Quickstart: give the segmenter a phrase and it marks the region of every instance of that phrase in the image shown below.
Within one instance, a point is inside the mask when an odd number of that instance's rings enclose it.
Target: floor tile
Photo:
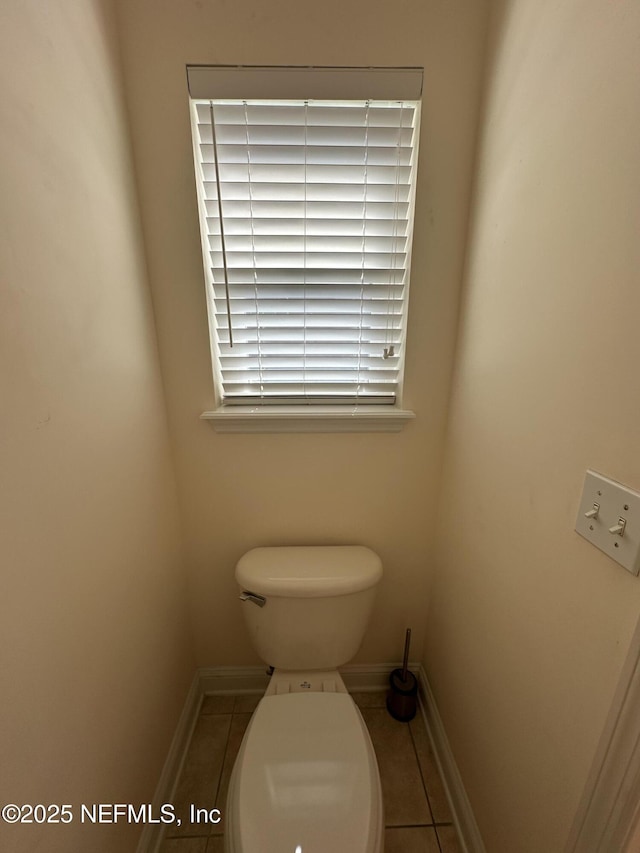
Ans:
[[[385,709],[369,708],[362,711],[374,746],[380,772],[385,812],[385,822],[387,826],[410,826],[431,824],[432,820],[408,724],[394,720]]]
[[[429,802],[435,823],[452,823],[452,816],[449,804],[434,756],[425,723],[419,708],[418,713],[409,725],[427,792]]]
[[[207,843],[208,839],[206,837],[192,838],[168,839],[164,841],[160,848],[160,853],[208,853]]]
[[[167,837],[207,835],[210,833],[210,824],[200,820],[192,823],[190,814],[191,808],[209,810],[217,807],[215,792],[217,788],[219,773],[211,772],[206,766],[197,765],[184,768],[174,800],[176,814],[180,819],[182,824],[167,826]]]
[[[458,836],[454,826],[437,826],[436,830],[442,853],[462,853],[462,848],[459,842]]]
[[[432,827],[404,827],[402,828],[388,828],[385,832],[385,844],[384,849],[385,853],[441,853],[435,831]]]
[[[235,696],[234,713],[240,713],[253,712],[262,698],[264,694],[244,694]]]
[[[386,703],[387,689],[378,691],[352,693],[351,696],[359,708],[382,708],[386,707]]]
[[[226,802],[229,783],[234,764],[245,732],[251,718],[251,713],[233,714],[220,781],[216,798],[216,807],[220,810],[222,819],[220,823],[212,825],[211,832],[217,835],[224,833],[225,824]]]
[[[209,834],[209,827],[204,828],[203,824],[192,824],[189,819],[190,806],[209,809],[217,807],[216,796],[231,724],[231,715],[213,715],[203,714],[199,718],[194,731],[183,769],[174,798],[174,803],[177,816],[181,819],[181,826],[173,825],[167,828],[167,837]]]
[[[224,853],[224,841],[223,836],[213,836],[209,838],[208,844],[206,848],[206,853]]]
[[[231,713],[234,709],[235,696],[231,695],[204,695],[201,707],[200,714],[226,714]]]
[[[209,767],[216,764],[219,757],[221,766],[231,723],[231,714],[225,715],[201,715],[196,724],[186,758],[186,764],[205,765]]]

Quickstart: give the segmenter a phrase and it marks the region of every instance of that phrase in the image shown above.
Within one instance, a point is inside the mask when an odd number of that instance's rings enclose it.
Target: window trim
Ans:
[[[351,100],[371,98],[421,100],[423,68],[373,68],[222,66],[187,66],[187,75],[190,98],[194,100],[205,99],[249,99],[272,98],[276,86],[279,98],[290,99],[305,98]],[[210,422],[217,432],[398,432],[416,415],[413,411],[402,408],[399,395],[394,405],[337,404],[333,405],[283,404],[278,405],[224,404],[218,398],[220,376],[214,384],[217,406],[216,410],[203,412],[200,418]],[[404,379],[404,364],[399,383],[400,395]],[[214,373],[220,369],[214,356],[212,362]]]
[[[202,412],[200,418],[211,423],[216,432],[225,433],[369,433],[378,432],[393,433],[400,432],[408,422],[416,417],[413,411],[395,406],[346,406],[342,405],[326,406],[309,405],[249,406],[219,406],[216,410]]]

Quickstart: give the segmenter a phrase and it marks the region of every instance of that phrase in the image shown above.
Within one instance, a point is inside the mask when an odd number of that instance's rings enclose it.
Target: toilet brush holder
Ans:
[[[387,708],[391,716],[395,719],[407,723],[415,717],[417,708],[417,697],[418,687],[417,680],[414,674],[408,671],[408,660],[411,630],[407,628],[402,669],[393,669],[390,675],[390,689],[387,696]]]

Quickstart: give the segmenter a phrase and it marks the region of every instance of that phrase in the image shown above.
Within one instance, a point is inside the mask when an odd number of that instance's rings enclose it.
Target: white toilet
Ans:
[[[244,554],[236,568],[236,578],[243,590],[243,609],[255,647],[263,660],[276,669],[248,727],[232,773],[226,808],[225,853],[383,853],[384,816],[380,780],[372,743],[359,710],[347,692],[337,668],[352,658],[361,643],[382,571],[380,557],[362,546],[261,547]]]

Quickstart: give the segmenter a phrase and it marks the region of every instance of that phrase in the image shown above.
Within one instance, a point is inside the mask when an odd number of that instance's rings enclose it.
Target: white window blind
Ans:
[[[402,373],[416,159],[418,101],[192,99],[193,134],[215,371],[223,404],[250,403],[395,404]]]

